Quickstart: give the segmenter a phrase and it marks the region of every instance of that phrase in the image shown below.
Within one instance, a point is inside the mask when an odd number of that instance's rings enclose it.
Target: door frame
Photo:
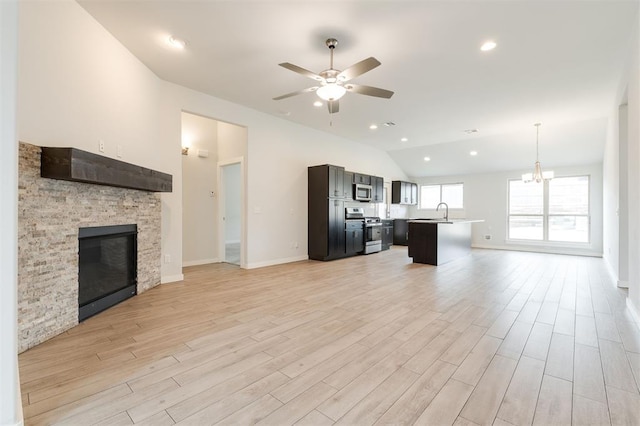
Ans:
[[[225,211],[225,196],[224,173],[224,167],[236,164],[240,164],[241,218],[240,241],[240,267],[246,269],[247,258],[246,253],[246,225],[247,221],[246,212],[246,183],[245,164],[244,157],[236,157],[217,162],[218,202],[218,248],[219,258],[221,262],[226,262],[225,237],[225,225],[224,221]]]

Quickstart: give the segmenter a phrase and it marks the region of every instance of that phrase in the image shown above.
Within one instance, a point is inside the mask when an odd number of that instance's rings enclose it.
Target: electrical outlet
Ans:
[[[485,234],[484,237],[485,240],[491,240],[492,236],[489,234]]]
[[[105,151],[105,145],[103,140],[99,140],[99,152],[100,152],[104,153]]]
[[[165,263],[171,263],[171,255],[169,254],[165,254],[164,259]]]
[[[118,158],[122,158],[123,154],[123,149],[122,145],[118,144],[117,147],[117,156]]]

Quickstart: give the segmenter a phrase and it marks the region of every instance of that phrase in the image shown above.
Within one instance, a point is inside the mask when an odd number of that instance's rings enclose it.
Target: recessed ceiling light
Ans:
[[[480,50],[483,51],[489,51],[494,49],[497,45],[494,41],[487,41],[481,46]]]
[[[476,156],[478,153],[477,151],[473,150],[468,153],[472,156]]]
[[[424,156],[424,161],[427,162],[429,162],[431,160],[430,157],[426,156],[425,158]]]
[[[368,127],[372,130],[374,130],[378,128],[379,127],[375,124],[372,124]]]
[[[408,138],[404,137],[400,139],[402,143],[403,142],[407,142],[408,140]]]
[[[316,101],[312,104],[316,107],[321,107],[323,106],[323,102],[319,101]]]
[[[477,129],[468,129],[464,130],[464,133],[469,134],[471,134],[479,132],[479,130]]]
[[[168,39],[168,44],[173,47],[177,49],[184,49],[186,45],[186,41],[173,37],[175,36],[169,36]]]

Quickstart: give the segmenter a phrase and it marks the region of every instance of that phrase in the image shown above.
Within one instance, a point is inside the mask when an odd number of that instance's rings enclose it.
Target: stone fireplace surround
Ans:
[[[138,294],[160,284],[161,250],[161,209],[160,194],[152,192],[41,178],[40,173],[40,147],[21,142],[19,146],[18,257],[18,333],[19,353],[68,330],[78,324],[78,229],[82,227],[134,224],[138,225]]]

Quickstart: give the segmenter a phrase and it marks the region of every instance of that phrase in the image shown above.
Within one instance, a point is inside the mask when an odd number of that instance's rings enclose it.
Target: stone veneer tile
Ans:
[[[18,319],[19,353],[67,330],[78,324],[78,228],[83,227],[134,224],[138,225],[138,262],[137,269],[138,279],[137,290],[138,294],[160,284],[161,250],[161,206],[159,193],[40,178],[40,147],[20,142],[19,153],[18,251]]]

